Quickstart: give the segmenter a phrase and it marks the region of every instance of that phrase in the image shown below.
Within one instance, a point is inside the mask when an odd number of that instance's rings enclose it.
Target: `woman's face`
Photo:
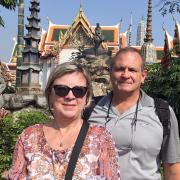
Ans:
[[[81,118],[81,113],[86,103],[86,94],[85,92],[83,97],[75,97],[77,96],[76,93],[80,91],[80,95],[81,93],[81,88],[83,87],[87,87],[86,79],[85,78],[83,74],[79,72],[75,72],[73,73],[66,74],[61,77],[56,79],[53,83],[53,84],[50,95],[50,103],[53,109],[53,114],[55,118],[66,119],[72,119],[70,120]],[[73,88],[73,90],[71,89],[68,93],[68,88]],[[73,91],[77,91],[74,93],[73,95]],[[80,90],[78,89],[80,86]],[[66,90],[66,93],[62,93],[65,92]],[[59,92],[59,96],[58,94]]]

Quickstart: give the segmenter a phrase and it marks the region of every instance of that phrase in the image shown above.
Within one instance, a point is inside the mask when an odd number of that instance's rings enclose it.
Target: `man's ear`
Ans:
[[[142,73],[142,79],[141,83],[144,84],[146,78],[148,74],[148,73],[147,69],[144,69]]]

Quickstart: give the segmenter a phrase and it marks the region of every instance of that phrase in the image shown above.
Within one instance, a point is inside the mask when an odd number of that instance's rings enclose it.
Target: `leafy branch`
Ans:
[[[159,4],[157,5],[162,4],[163,4],[161,8],[159,10],[164,17],[167,13],[168,13],[172,14],[176,12],[179,13],[180,13],[180,0],[161,0]]]
[[[0,5],[5,8],[11,10],[15,10],[15,9],[17,5],[17,1],[19,0],[0,0]],[[3,19],[0,15],[0,26],[3,26],[3,28],[5,24]]]

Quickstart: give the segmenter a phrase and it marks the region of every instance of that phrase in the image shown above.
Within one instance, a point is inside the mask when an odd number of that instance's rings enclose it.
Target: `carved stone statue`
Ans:
[[[94,49],[95,55],[98,55],[98,50],[101,44],[104,40],[104,36],[102,35],[102,31],[100,26],[98,22],[96,25],[94,37],[93,42],[94,40]]]
[[[4,78],[0,77],[0,93],[1,95],[6,87],[6,84]]]
[[[0,120],[2,120],[5,116],[9,114],[10,112],[4,109],[3,107],[5,103],[4,99],[3,94],[2,94],[6,87],[6,81],[5,83],[4,78],[0,77]]]
[[[2,96],[2,94],[6,87],[6,82],[5,84],[4,78],[0,77],[0,108],[2,108],[4,104],[3,94]]]

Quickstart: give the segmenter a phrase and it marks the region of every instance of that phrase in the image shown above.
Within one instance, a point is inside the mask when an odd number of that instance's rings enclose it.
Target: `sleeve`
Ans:
[[[13,155],[13,160],[12,165],[9,171],[8,178],[10,180],[21,180],[25,178],[26,176],[26,167],[27,163],[24,155],[23,140],[24,133],[22,133],[16,143]]]
[[[170,106],[170,121],[171,125],[170,134],[165,141],[162,147],[162,159],[164,163],[175,163],[180,162],[180,144],[179,135],[178,124],[176,116],[172,108]]]
[[[100,151],[99,164],[100,170],[99,168],[100,174],[101,176],[105,177],[109,180],[120,180],[120,172],[118,162],[117,154],[115,148],[115,144],[113,140],[112,141],[112,136],[106,131],[108,130],[104,130],[104,134],[103,132],[100,139]]]

